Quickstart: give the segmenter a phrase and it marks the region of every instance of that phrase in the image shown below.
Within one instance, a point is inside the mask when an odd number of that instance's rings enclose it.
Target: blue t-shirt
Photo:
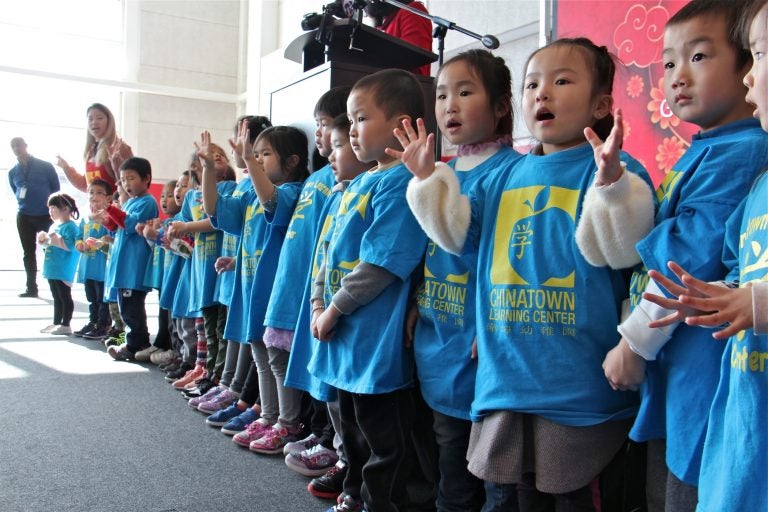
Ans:
[[[765,424],[768,417],[768,336],[755,334],[752,329],[740,332],[728,340],[720,366],[720,379],[711,408],[699,479],[699,512],[719,512],[725,510],[761,511],[768,510],[768,487],[765,482],[768,471],[768,436],[765,430]],[[742,204],[734,213],[728,226],[726,244],[724,251],[724,263],[735,256],[739,259],[729,276],[737,279],[742,287],[751,282],[768,281],[768,175],[763,175]]]
[[[208,232],[194,233],[194,249],[191,259],[189,301],[188,308],[190,312],[199,311],[203,308],[217,304],[214,297],[217,275],[215,268],[215,262],[221,251],[223,232],[219,230]],[[209,218],[202,207],[202,192],[195,190],[189,202],[185,201],[181,214],[186,222],[203,220]],[[218,195],[230,195],[236,186],[235,181],[221,181],[217,183]]]
[[[45,248],[45,254],[43,266],[43,277],[50,280],[58,280],[73,283],[79,259],[79,254],[75,248],[75,243],[79,236],[79,230],[77,224],[71,220],[54,226],[53,232],[60,236],[68,249],[68,251],[52,245]]]
[[[157,203],[152,195],[146,194],[139,197],[130,198],[122,207],[126,215],[124,220],[125,226],[117,230],[111,250],[111,263],[107,268],[105,286],[117,289],[129,289],[143,291],[150,291],[143,283],[145,270],[150,258],[151,250],[144,238],[136,232],[136,225],[158,217]]]
[[[295,330],[305,283],[313,255],[312,248],[317,234],[321,212],[335,182],[330,164],[311,174],[304,184],[289,225],[281,251],[274,281],[274,285],[265,316],[265,326],[289,330]]]
[[[620,339],[616,331],[622,301],[627,295],[627,286],[621,272],[606,267],[594,267],[583,258],[575,242],[575,231],[581,215],[584,196],[592,185],[596,169],[593,151],[589,143],[544,156],[527,155],[507,168],[498,170],[474,188],[471,194],[472,220],[464,251],[478,250],[477,320],[478,364],[475,394],[471,414],[474,422],[497,409],[537,415],[566,426],[586,426],[632,417],[637,410],[638,396],[633,392],[613,392],[606,379],[601,366],[606,354]],[[641,165],[629,155],[621,153],[627,169],[641,176],[652,187],[650,179]]]
[[[318,379],[308,372],[307,368],[312,355],[322,342],[312,336],[310,323],[312,315],[310,300],[315,281],[320,268],[324,264],[325,252],[325,242],[330,235],[333,225],[333,220],[338,209],[342,195],[342,190],[336,190],[326,201],[320,216],[320,223],[315,237],[312,264],[303,287],[304,292],[301,301],[285,379],[285,386],[304,390],[311,394],[315,399],[323,401],[333,401],[337,398],[335,388]]]
[[[654,269],[676,280],[666,264],[672,259],[700,280],[713,281],[721,278],[727,272],[719,257],[722,251],[726,221],[747,193],[756,175],[768,165],[768,136],[761,129],[758,120],[748,119],[729,124],[693,137],[691,146],[667,175],[656,192],[659,205],[654,230],[636,245],[644,267],[633,274],[630,291],[633,305],[647,286],[647,269]],[[629,437],[639,441],[667,438],[666,463],[675,476],[690,485],[697,485],[709,411],[717,384],[724,345],[712,339],[708,331],[682,323],[676,328],[670,340],[647,366],[645,383],[642,388],[642,405]]]
[[[470,358],[472,345],[476,335],[475,316],[475,302],[477,262],[477,254],[471,251],[461,257],[448,253],[431,241],[427,247],[424,269],[424,279],[419,288],[417,298],[419,317],[416,327],[413,346],[418,378],[422,395],[429,406],[440,413],[469,421],[471,404],[473,400],[477,366],[477,360]],[[510,165],[522,156],[508,146],[503,146],[498,152],[476,167],[468,171],[455,172],[461,186],[461,193],[465,195],[481,180],[500,169]],[[448,165],[454,166],[455,160]]]
[[[105,274],[107,255],[104,251],[97,249],[92,251],[83,251],[80,256],[77,273],[77,282],[83,283],[87,280],[91,280],[103,282],[105,278]],[[78,241],[84,241],[89,238],[93,238],[98,239],[109,234],[106,228],[99,223],[84,219],[80,221]]]
[[[278,187],[277,205],[274,212],[266,213],[262,216],[263,222],[253,233],[258,253],[252,291],[248,308],[249,316],[247,330],[247,339],[251,341],[263,339],[265,315],[273,287],[283,242],[302,188],[302,183],[287,183]]]
[[[177,287],[180,282],[185,259],[169,250],[163,249],[165,253],[163,278],[161,283],[159,305],[164,309],[171,311],[172,317],[179,318],[179,315],[174,315],[173,306]],[[172,218],[168,219],[164,222],[164,228],[167,229],[170,222],[183,221],[180,210]],[[186,311],[180,316],[182,317],[186,316]]]
[[[153,245],[151,254],[144,277],[143,283],[145,287],[160,290],[162,285],[164,269],[165,269],[165,250],[158,244]]]
[[[360,261],[384,268],[398,278],[369,303],[360,307],[351,314],[339,318],[332,340],[318,346],[309,364],[309,371],[317,378],[335,387],[352,393],[381,394],[405,388],[413,384],[413,352],[403,349],[403,331],[411,284],[411,275],[421,263],[427,239],[408,207],[405,197],[405,191],[412,174],[400,163],[391,168],[364,172],[353,180],[343,194],[326,255],[325,302],[329,306],[333,294],[341,287],[341,279],[352,271]]]
[[[225,339],[242,343],[261,339],[261,334],[255,337],[260,329],[263,334],[263,324],[264,312],[274,277],[276,262],[292,209],[297,199],[301,184],[297,183],[289,183],[278,186],[278,205],[274,214],[275,222],[266,222],[265,212],[254,189],[250,188],[239,197],[219,196],[216,208],[216,215],[210,216],[213,226],[226,232],[240,236],[240,251],[237,258],[235,273],[239,278],[235,281],[225,327]],[[257,286],[255,282],[259,265],[263,256],[267,259],[264,270],[273,262],[272,274],[265,277],[265,283]],[[268,288],[267,296],[251,300],[254,293],[263,293],[262,285]],[[258,311],[260,301],[264,303],[263,307]]]
[[[171,310],[172,317],[180,318],[184,317],[191,318],[198,318],[202,316],[202,312],[189,307],[192,300],[191,291],[192,269],[193,257],[187,258],[181,257],[179,279],[173,291],[174,295]],[[182,221],[185,222],[192,220],[190,212],[194,206],[198,204],[198,191],[191,189],[185,195],[180,214]]]
[[[233,290],[235,281],[238,277],[235,269],[218,274],[214,294],[214,300],[222,304],[229,306],[233,296]],[[223,231],[221,257],[231,257],[236,258],[239,253],[240,236]],[[246,175],[237,185],[231,196],[235,198],[242,196],[242,194],[253,187],[250,177]]]

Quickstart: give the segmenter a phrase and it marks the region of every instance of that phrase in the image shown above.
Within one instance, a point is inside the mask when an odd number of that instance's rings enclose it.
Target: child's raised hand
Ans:
[[[145,223],[137,223],[135,228],[136,232],[139,236],[144,236],[143,233],[144,233],[144,229],[146,225]]]
[[[649,271],[649,275],[659,284],[678,297],[677,300],[645,293],[643,297],[663,307],[676,310],[673,315],[649,324],[650,328],[667,325],[666,320],[672,316],[677,321],[685,320],[686,324],[705,327],[715,327],[726,324],[730,325],[712,334],[715,339],[722,340],[754,326],[751,283],[742,288],[729,288],[708,283],[695,278],[673,261],[669,261],[668,266],[682,282],[682,286],[676,284],[655,271]]]
[[[201,133],[201,138],[200,142],[194,142],[195,147],[197,151],[197,156],[206,162],[204,167],[208,167],[212,168],[214,165],[213,155],[210,149],[211,140],[211,136],[209,131],[206,130]]]
[[[607,139],[603,142],[590,126],[584,129],[584,134],[594,151],[595,162],[597,166],[597,171],[595,177],[595,186],[604,186],[612,184],[620,178],[623,171],[620,162],[620,153],[623,140],[623,114],[621,109],[617,109],[615,114],[614,125]]]
[[[435,164],[435,145],[433,133],[427,135],[426,128],[423,119],[420,118],[416,120],[418,133],[414,129],[409,119],[403,120],[403,129],[396,128],[393,132],[403,148],[403,152],[390,148],[386,148],[385,152],[392,157],[400,159],[414,176],[420,179],[426,179],[434,172]]]
[[[233,139],[229,139],[229,144],[234,151],[241,156],[244,161],[253,160],[255,159],[253,152],[253,145],[250,141],[250,131],[248,128],[248,120],[243,120],[239,126],[237,136]]]

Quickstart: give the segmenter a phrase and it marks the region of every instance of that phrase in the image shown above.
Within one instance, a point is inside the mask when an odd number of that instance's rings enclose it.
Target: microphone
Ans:
[[[481,42],[486,48],[491,49],[496,49],[500,46],[500,42],[496,37],[492,35],[486,34],[481,38]]]

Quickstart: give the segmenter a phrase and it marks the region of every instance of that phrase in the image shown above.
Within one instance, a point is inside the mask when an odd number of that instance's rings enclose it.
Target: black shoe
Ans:
[[[109,329],[108,327],[103,327],[93,326],[95,327],[88,331],[82,336],[86,339],[95,340],[102,340],[108,337]]]
[[[330,469],[322,476],[312,479],[308,485],[307,490],[314,496],[326,499],[335,499],[343,492],[343,484],[347,471],[346,465],[341,467],[337,464]]]
[[[185,375],[187,371],[194,369],[194,365],[187,363],[183,363],[180,367],[173,371],[168,373],[165,377],[165,380],[169,382],[173,382],[179,379]]]
[[[28,290],[23,293],[18,294],[18,297],[23,298],[38,298],[38,292],[36,291],[32,291]]]
[[[85,334],[93,330],[96,326],[93,322],[89,322],[79,330],[73,332],[72,334],[78,337],[84,337]]]
[[[216,385],[212,380],[206,377],[197,382],[196,388],[182,390],[182,396],[186,399],[196,398],[203,395]]]

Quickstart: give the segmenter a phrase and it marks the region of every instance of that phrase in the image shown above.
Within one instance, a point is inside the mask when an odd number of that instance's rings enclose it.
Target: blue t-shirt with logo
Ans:
[[[258,244],[255,274],[248,310],[249,317],[247,331],[247,339],[251,341],[263,339],[265,314],[273,288],[282,246],[302,187],[302,183],[294,182],[278,186],[277,204],[275,209],[272,213],[267,212],[261,217],[263,221],[254,232],[255,243]]]
[[[179,285],[183,268],[185,263],[185,259],[169,250],[163,249],[165,253],[163,278],[161,283],[159,305],[164,309],[171,311],[172,317],[175,318],[186,316],[185,314],[179,315],[174,313],[173,307],[177,286]],[[166,231],[170,222],[183,221],[181,211],[180,211],[163,223]]]
[[[50,245],[45,248],[45,254],[43,266],[43,277],[50,280],[59,280],[72,283],[74,280],[80,254],[75,250],[75,243],[79,236],[79,230],[77,224],[71,220],[54,226],[53,232],[61,237],[68,250],[65,250],[54,245]]]
[[[278,222],[266,222],[264,208],[260,203],[255,190],[251,188],[238,197],[226,196],[219,196],[215,215],[211,217],[212,224],[218,229],[240,236],[240,250],[237,258],[235,275],[239,277],[234,284],[225,330],[225,339],[247,344],[250,340],[260,340],[259,329],[263,334],[263,324],[264,312],[274,277],[274,270],[291,212],[296,202],[301,185],[297,183],[289,183],[278,186],[278,205],[274,215]],[[264,277],[265,283],[256,285],[257,270],[263,256],[270,262],[274,261],[272,275]],[[258,297],[252,301],[253,293],[263,293],[262,285],[269,288],[266,297]],[[259,313],[260,300],[265,304]],[[265,274],[269,263],[263,266]]]
[[[621,272],[606,267],[594,267],[583,258],[575,241],[575,231],[579,221],[585,194],[592,185],[596,169],[593,150],[588,143],[544,156],[528,154],[513,165],[498,171],[479,183],[471,192],[472,220],[464,251],[478,250],[477,317],[478,369],[471,416],[474,422],[496,410],[508,410],[540,416],[558,424],[579,427],[632,417],[637,409],[638,398],[636,393],[612,391],[601,366],[606,354],[620,340],[616,330],[622,301],[627,295],[627,286]],[[638,173],[652,187],[650,179],[641,164],[623,152],[621,157],[630,172]]]
[[[274,281],[274,285],[265,316],[265,326],[289,330],[295,330],[305,283],[313,255],[312,249],[316,236],[321,212],[335,182],[330,164],[311,174],[304,184],[287,230],[281,251]]]
[[[644,266],[633,274],[630,291],[633,305],[637,303],[647,284],[647,269],[654,269],[676,280],[666,264],[672,259],[700,280],[711,281],[721,279],[726,270],[719,256],[722,251],[726,221],[747,193],[756,175],[768,165],[768,135],[763,132],[757,120],[747,118],[694,136],[690,147],[667,175],[656,192],[659,205],[654,230],[636,245]],[[646,381],[642,388],[642,405],[629,437],[639,441],[667,438],[666,463],[675,476],[690,485],[697,485],[709,411],[717,384],[724,345],[712,339],[708,331],[682,323],[674,331],[672,337],[646,369]]]
[[[130,198],[122,207],[126,215],[124,221],[125,226],[117,230],[110,254],[111,262],[108,266],[105,286],[117,289],[129,289],[141,291],[150,291],[144,284],[144,275],[150,256],[151,250],[144,238],[136,232],[136,225],[158,217],[158,208],[155,198],[148,193],[142,196]]]
[[[419,313],[413,344],[418,378],[422,395],[431,408],[449,416],[469,420],[471,404],[473,400],[477,366],[477,360],[470,357],[473,342],[475,338],[475,299],[477,263],[477,254],[473,252],[460,256],[450,254],[430,241],[427,247],[424,268],[424,279],[418,290],[417,301]],[[472,170],[456,172],[462,194],[466,195],[481,180],[502,168],[512,164],[522,155],[504,145],[498,152]],[[455,161],[448,164],[454,166]]]
[[[234,269],[232,270],[218,274],[214,294],[214,300],[222,304],[229,306],[233,296],[233,291],[235,280],[239,277]],[[236,258],[239,252],[240,236],[223,231],[221,256]],[[254,188],[250,178],[247,174],[236,186],[230,196],[237,198],[241,196],[248,190]]]
[[[325,243],[329,238],[332,231],[334,218],[339,206],[342,195],[342,190],[335,190],[326,201],[320,216],[320,221],[314,243],[312,266],[303,287],[303,294],[300,305],[294,337],[285,378],[285,386],[304,390],[317,400],[326,401],[333,401],[337,398],[335,388],[316,378],[307,369],[312,355],[322,342],[312,337],[311,328],[312,307],[310,300],[316,278],[325,258]]]
[[[768,472],[768,437],[765,432],[765,423],[768,416],[768,336],[755,334],[750,328],[731,337],[726,344],[720,368],[720,378],[711,409],[703,453],[699,483],[699,512],[719,512],[725,510],[768,510],[768,489],[765,476]],[[731,218],[728,226],[724,251],[724,263],[737,257],[737,264],[728,277],[738,280],[741,288],[752,282],[768,281],[768,175],[764,174]]]
[[[104,251],[97,249],[92,251],[88,250],[81,253],[78,266],[77,275],[77,282],[83,283],[87,280],[91,280],[103,282],[105,278],[105,274],[107,255]],[[84,241],[90,238],[98,239],[110,233],[99,223],[91,220],[82,219],[80,223],[78,240]]]
[[[411,276],[421,263],[427,239],[407,205],[405,191],[412,175],[401,162],[388,169],[367,171],[353,180],[343,194],[326,255],[325,302],[329,306],[333,295],[341,286],[341,279],[352,271],[361,261],[384,268],[398,277],[369,303],[360,307],[351,314],[339,317],[332,340],[317,347],[310,362],[309,370],[314,376],[335,387],[352,393],[381,394],[405,388],[413,383],[413,353],[403,348],[404,321],[411,287]]]
[[[223,232],[219,230],[214,230],[210,232],[202,232],[194,233],[194,247],[190,265],[190,298],[188,308],[190,312],[200,311],[204,308],[217,304],[214,297],[217,275],[215,268],[215,261],[219,257],[222,244]],[[202,192],[195,189],[194,194],[188,204],[185,200],[186,210],[182,207],[182,214],[185,222],[195,222],[209,218],[202,207]],[[229,195],[233,192],[236,185],[235,181],[221,181],[216,184],[219,195]]]

